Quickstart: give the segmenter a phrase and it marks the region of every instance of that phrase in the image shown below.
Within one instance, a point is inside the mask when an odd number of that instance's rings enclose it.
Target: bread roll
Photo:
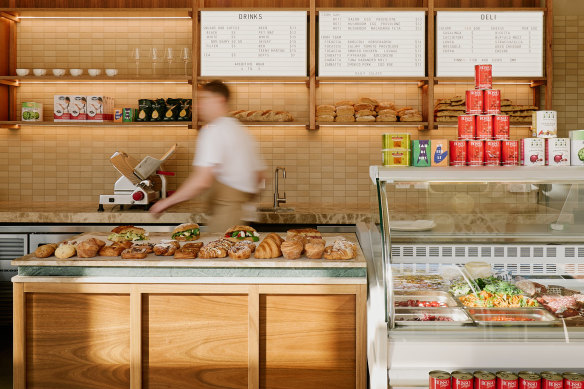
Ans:
[[[376,121],[379,122],[397,122],[397,116],[395,115],[391,115],[387,114],[389,115],[381,115],[376,117]]]
[[[354,115],[340,115],[342,116],[338,116],[335,118],[335,122],[354,122],[355,120],[355,119]]]
[[[355,111],[355,108],[352,106],[349,105],[345,106],[341,106],[337,107],[336,112],[337,116],[345,116],[354,115]]]
[[[364,116],[377,116],[377,114],[375,111],[369,110],[360,110],[362,111],[358,111],[355,113],[355,117],[358,118]]]
[[[59,245],[55,251],[55,256],[60,259],[66,259],[72,257],[76,254],[76,249],[74,245],[68,243],[64,243],[60,245]]]
[[[400,116],[400,121],[405,122],[421,122],[423,119],[421,114],[417,113],[418,114],[410,114],[402,116]]]
[[[49,257],[53,255],[57,247],[57,244],[48,244],[40,246],[35,250],[34,254],[36,258],[45,258]]]
[[[365,110],[369,110],[373,111],[375,106],[376,105],[365,103],[359,103],[354,106],[355,111]]]
[[[361,116],[356,119],[357,122],[375,122],[376,120],[374,116]]]
[[[379,102],[379,104],[374,108],[378,111],[380,111],[386,109],[390,109],[395,110],[395,105],[393,102],[385,101],[383,102]]]
[[[336,111],[336,107],[332,105],[318,105],[316,109],[317,114],[327,114],[330,112],[334,112]]]
[[[334,122],[335,120],[335,116],[331,115],[318,115],[316,119],[317,122]]]
[[[363,97],[359,99],[359,104],[370,104],[374,106],[378,105],[380,103],[375,99],[367,97]]]
[[[336,107],[343,106],[353,106],[356,104],[352,101],[348,100],[343,100],[336,103],[335,104]]]
[[[385,109],[381,110],[377,110],[378,116],[385,115],[397,115],[397,111],[396,111],[393,109]]]

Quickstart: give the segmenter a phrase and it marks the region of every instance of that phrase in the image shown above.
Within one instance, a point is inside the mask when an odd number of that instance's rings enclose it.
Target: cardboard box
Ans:
[[[413,140],[411,148],[412,152],[412,157],[411,166],[422,167],[427,167],[431,166],[431,161],[430,157],[431,149],[431,140]]]
[[[435,167],[436,166],[449,166],[449,144],[448,140],[443,139],[439,140],[431,140],[431,166]]]
[[[541,138],[525,138],[520,141],[520,157],[521,165],[528,166],[545,166],[545,139]]]
[[[102,96],[87,96],[87,103],[88,107],[87,112],[87,120],[99,122],[112,121],[113,119],[113,112],[114,108],[113,99],[109,97],[101,95]]]
[[[383,149],[382,152],[382,162],[384,166],[409,166],[410,160],[410,149]]]
[[[123,122],[123,108],[115,108],[113,114],[113,121],[117,123],[119,123]]]
[[[553,166],[569,166],[571,162],[571,144],[569,138],[549,138],[545,139],[546,143],[546,165]]]
[[[86,96],[75,95],[71,95],[67,97],[69,97],[70,101],[69,107],[70,121],[83,121],[87,120],[87,100]]]
[[[22,104],[21,121],[43,121],[43,104],[35,102],[23,102]]]
[[[557,111],[536,111],[532,113],[532,136],[540,138],[557,138]]]
[[[584,166],[584,130],[575,130],[569,132],[570,141],[571,145],[571,166]]]
[[[137,114],[137,110],[134,108],[123,108],[123,122],[132,122],[136,121]]]
[[[70,121],[69,104],[70,106],[70,97],[65,95],[54,95],[53,118],[54,122],[63,122]]]

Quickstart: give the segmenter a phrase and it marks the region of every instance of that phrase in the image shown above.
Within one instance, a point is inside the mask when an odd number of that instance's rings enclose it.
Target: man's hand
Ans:
[[[157,219],[161,216],[164,211],[173,205],[169,198],[165,198],[158,201],[154,204],[152,206],[149,211],[152,215],[154,217]]]

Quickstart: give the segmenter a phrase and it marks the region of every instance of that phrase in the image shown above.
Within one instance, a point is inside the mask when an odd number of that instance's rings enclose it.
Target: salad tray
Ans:
[[[561,322],[555,316],[546,310],[541,308],[466,308],[469,314],[477,325],[486,326],[552,326]]]
[[[423,326],[428,326],[432,327],[437,326],[461,326],[474,323],[473,321],[464,309],[460,308],[395,308],[394,323],[397,326],[409,326],[414,327]],[[435,320],[440,318],[449,320]]]
[[[395,303],[402,302],[406,302],[410,300],[417,300],[421,302],[430,302],[434,301],[445,305],[448,307],[458,307],[462,305],[449,293],[444,291],[427,290],[419,291],[407,291],[399,290],[394,296],[394,304],[396,308],[413,309],[419,308],[422,309],[434,309],[437,307],[423,307],[413,306],[411,307],[399,306]]]

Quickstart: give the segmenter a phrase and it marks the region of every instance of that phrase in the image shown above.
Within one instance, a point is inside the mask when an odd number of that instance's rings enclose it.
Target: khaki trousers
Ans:
[[[221,183],[215,180],[210,190],[208,201],[208,212],[209,216],[208,231],[213,233],[224,232],[229,228],[235,225],[239,225],[243,224],[242,220],[244,204],[253,201],[257,194],[251,193],[243,192]]]

